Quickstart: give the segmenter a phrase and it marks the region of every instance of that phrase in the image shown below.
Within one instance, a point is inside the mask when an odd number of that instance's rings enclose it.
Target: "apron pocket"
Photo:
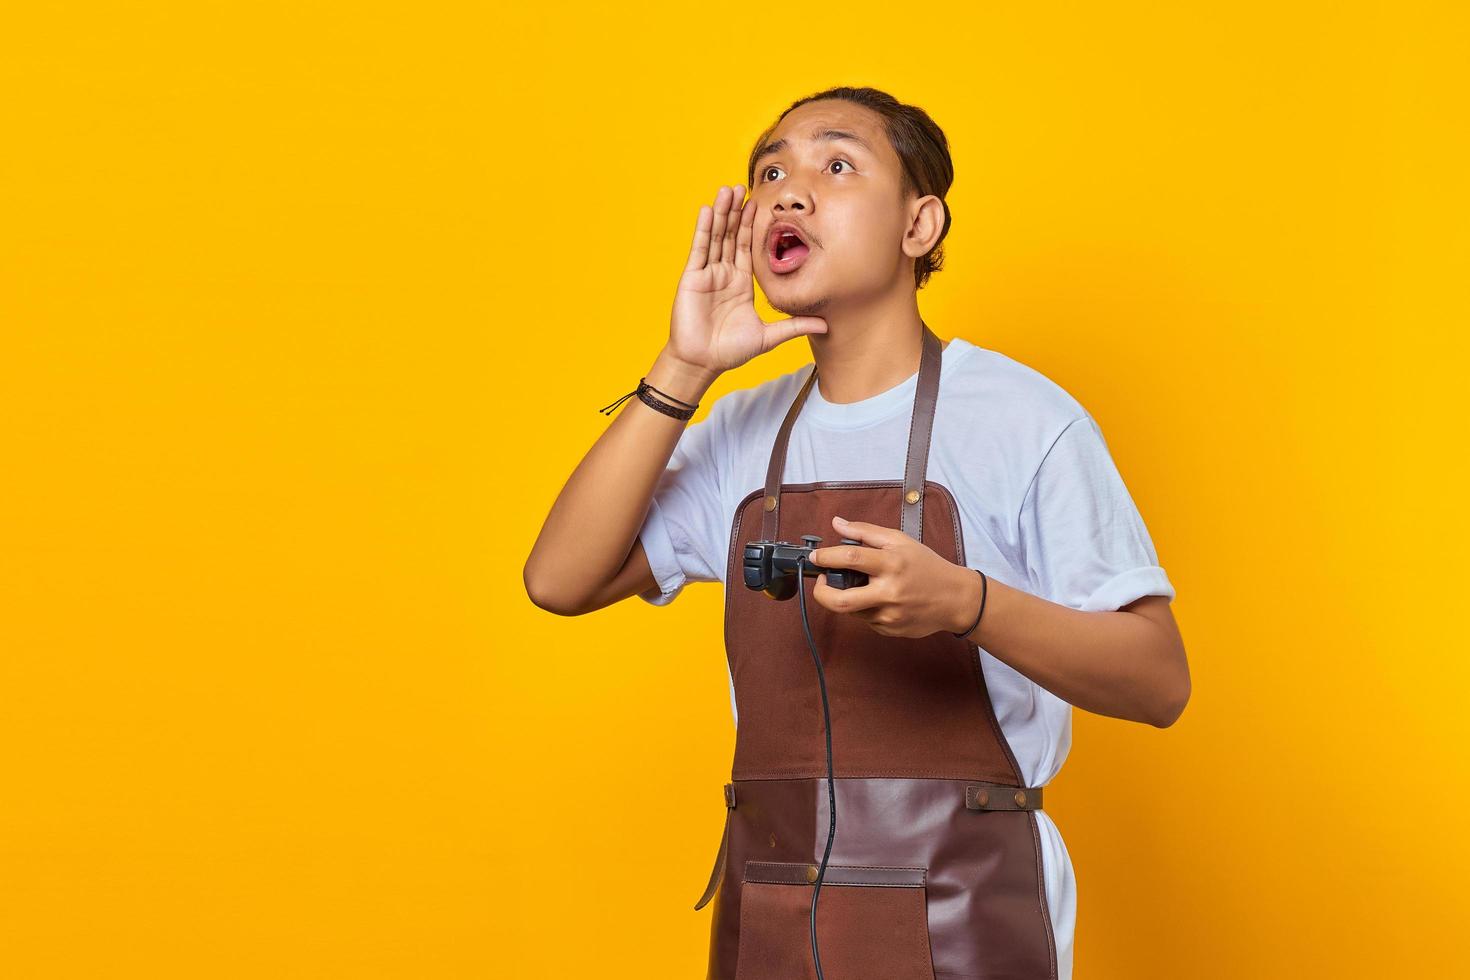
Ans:
[[[817,934],[824,975],[845,980],[934,980],[928,925],[924,868],[828,865],[817,902]],[[788,980],[815,976],[811,946],[810,917],[817,864],[746,861],[742,883],[736,980]]]

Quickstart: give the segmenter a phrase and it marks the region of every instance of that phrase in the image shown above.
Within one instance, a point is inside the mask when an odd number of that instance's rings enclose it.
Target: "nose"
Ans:
[[[796,186],[792,178],[787,178],[784,182],[773,206],[775,211],[792,210],[802,212],[809,212],[811,208],[809,197],[803,189]]]

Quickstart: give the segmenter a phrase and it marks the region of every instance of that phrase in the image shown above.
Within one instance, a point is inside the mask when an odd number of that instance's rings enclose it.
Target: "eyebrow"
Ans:
[[[870,153],[875,153],[868,142],[853,132],[831,129],[815,131],[812,135],[812,139],[821,139],[829,141],[845,140],[857,143]],[[764,157],[781,151],[789,147],[789,140],[782,138],[762,146],[756,156],[754,162],[758,164]]]

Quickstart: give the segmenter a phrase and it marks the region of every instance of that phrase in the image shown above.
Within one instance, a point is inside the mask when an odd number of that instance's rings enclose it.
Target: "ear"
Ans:
[[[941,198],[931,194],[916,198],[909,206],[910,223],[903,240],[902,248],[905,255],[916,259],[930,252],[938,244],[945,230],[945,205]]]

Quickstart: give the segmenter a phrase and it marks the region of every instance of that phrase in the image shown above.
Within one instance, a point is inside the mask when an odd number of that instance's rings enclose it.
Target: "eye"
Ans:
[[[833,158],[828,165],[828,171],[833,164],[841,163],[848,169],[842,172],[848,172],[854,169],[853,164],[842,158]],[[768,182],[771,171],[780,171],[780,167],[775,165],[770,165],[761,172],[762,182]]]

